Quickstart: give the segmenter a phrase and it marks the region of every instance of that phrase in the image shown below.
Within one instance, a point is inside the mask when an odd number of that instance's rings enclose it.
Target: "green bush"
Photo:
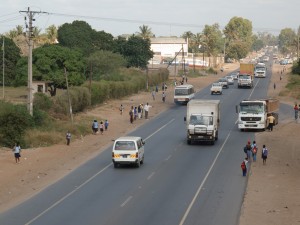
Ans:
[[[34,95],[34,99],[33,103],[34,107],[40,110],[47,111],[51,108],[53,104],[52,100],[48,96],[43,93],[37,93]]]
[[[26,145],[23,138],[24,138],[24,134],[26,130],[34,125],[34,123],[33,119],[28,112],[25,106],[23,105],[15,105],[6,102],[0,101],[0,125],[1,123],[0,130],[0,141],[4,146],[11,147],[13,146],[15,142],[19,142],[23,147],[26,147]]]

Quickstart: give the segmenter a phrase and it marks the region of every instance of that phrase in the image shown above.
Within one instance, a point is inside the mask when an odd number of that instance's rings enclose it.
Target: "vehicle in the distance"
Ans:
[[[231,75],[227,75],[229,76],[226,76],[227,81],[229,85],[230,85],[234,84],[234,80],[232,76]]]
[[[187,113],[185,118],[184,116],[184,121],[186,121],[187,129],[187,144],[192,144],[192,142],[208,142],[214,144],[217,139],[218,141],[218,136],[220,120],[220,100],[206,100],[192,99],[187,105]]]
[[[255,65],[254,76],[260,78],[265,78],[266,76],[266,71],[267,71],[265,63],[258,63]]]
[[[228,80],[225,78],[220,78],[218,82],[222,85],[222,88],[229,88],[228,84]]]
[[[195,97],[195,93],[194,86],[189,84],[185,84],[187,85],[180,85],[175,87],[174,94],[174,102],[177,104],[186,104],[192,99]]]
[[[238,88],[245,87],[253,88],[254,72],[254,64],[250,63],[241,63],[240,66],[240,72],[238,76]]]
[[[145,143],[142,139],[141,137],[129,136],[125,136],[127,137],[121,137],[114,141],[112,152],[112,161],[114,165],[115,169],[116,168],[120,165],[125,164],[132,164],[137,166],[135,167],[140,167],[140,165],[144,163],[144,147]]]
[[[236,80],[238,79],[238,76],[239,72],[235,71],[237,72],[233,72],[230,74],[233,79]]]
[[[211,95],[216,94],[222,94],[222,84],[221,84],[217,82],[216,82],[212,84],[210,91],[211,91]]]

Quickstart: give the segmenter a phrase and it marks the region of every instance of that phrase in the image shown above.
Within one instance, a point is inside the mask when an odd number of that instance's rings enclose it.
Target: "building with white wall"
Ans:
[[[156,57],[159,56],[163,58],[166,57],[175,57],[176,54],[179,53],[178,56],[181,57],[182,55],[182,47],[183,49],[184,56],[187,56],[188,50],[188,45],[187,41],[183,38],[173,37],[159,37],[157,38],[150,38],[151,44],[151,49]]]

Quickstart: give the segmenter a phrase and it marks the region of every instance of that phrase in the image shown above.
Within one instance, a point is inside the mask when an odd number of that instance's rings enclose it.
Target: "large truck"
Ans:
[[[265,78],[266,76],[266,71],[267,71],[265,63],[257,63],[255,66],[254,76],[260,78]]]
[[[187,144],[191,144],[194,142],[208,142],[212,144],[218,139],[218,135],[220,119],[220,100],[200,100],[192,99],[187,105],[187,115],[183,118],[186,122],[187,128]]]
[[[242,131],[246,129],[258,129],[265,130],[268,126],[268,117],[271,113],[275,118],[275,124],[278,124],[278,113],[275,112],[279,109],[279,100],[275,99],[261,99],[259,100],[244,100],[240,102],[238,106],[236,106],[236,111],[238,114],[238,128]]]
[[[254,72],[254,64],[250,63],[241,63],[240,66],[240,71],[238,77],[238,88],[245,87],[253,88]]]

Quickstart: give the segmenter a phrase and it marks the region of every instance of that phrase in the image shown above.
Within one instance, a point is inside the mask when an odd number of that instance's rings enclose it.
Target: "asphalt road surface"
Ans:
[[[244,157],[243,147],[250,138],[252,142],[255,132],[240,132],[236,125],[237,115],[234,107],[243,99],[251,99],[266,98],[271,69],[269,69],[267,78],[254,79],[254,89],[237,89],[237,82],[224,90],[222,95],[210,95],[210,86],[195,95],[197,99],[221,99],[221,122],[219,138],[215,145],[206,145],[202,144],[186,145],[186,127],[183,119],[186,112],[186,106],[175,106],[131,133],[131,135],[141,136],[146,142],[145,149],[145,163],[139,168],[124,166],[115,170],[111,162],[111,148],[106,150],[58,182],[50,186],[32,198],[0,215],[0,224],[7,225],[18,225],[22,224],[47,225],[103,225],[139,225],[143,224],[152,225],[200,224],[211,225],[237,225],[247,181],[242,175],[240,164]]]

